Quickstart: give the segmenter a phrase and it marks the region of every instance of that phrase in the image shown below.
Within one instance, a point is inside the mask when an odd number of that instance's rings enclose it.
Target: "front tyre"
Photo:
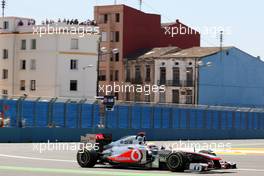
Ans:
[[[77,156],[77,161],[80,166],[83,167],[89,168],[94,167],[97,162],[98,158],[98,156],[96,152],[97,151],[91,150],[90,151],[85,149],[84,151],[78,151]]]
[[[186,168],[187,162],[187,158],[185,154],[181,152],[176,152],[178,153],[172,153],[167,157],[166,162],[168,169],[173,172],[183,172]]]

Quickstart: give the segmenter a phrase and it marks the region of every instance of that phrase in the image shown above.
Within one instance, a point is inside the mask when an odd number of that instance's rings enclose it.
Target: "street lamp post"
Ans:
[[[106,47],[100,47],[100,45],[99,43],[98,56],[97,71],[97,86],[96,93],[97,91],[96,95],[98,98],[99,94],[99,75],[100,77],[99,72],[99,70],[100,66],[99,68],[100,61],[102,58],[102,56],[111,54],[114,55],[112,54],[117,54],[119,51],[119,49],[115,48],[113,49],[109,52]]]
[[[6,2],[5,0],[2,0],[2,5],[1,3],[2,7],[2,17],[4,17],[5,13],[4,13]]]
[[[97,45],[99,46],[98,49],[98,55],[97,72],[97,92],[96,94],[98,98],[99,96],[99,69],[100,67],[99,68],[100,61],[103,55],[114,54],[116,54],[120,51],[116,48],[109,52],[106,47],[100,47],[100,43]],[[99,126],[100,128],[104,128],[105,126],[105,117],[104,119],[105,113],[105,104],[101,103],[100,105],[99,103],[100,112],[99,110],[100,118],[100,122]]]
[[[95,66],[92,65],[89,65],[85,66],[82,68],[83,72],[82,76],[83,74],[82,78],[83,76],[82,80],[83,78],[83,97],[86,98],[86,97],[85,93],[86,89],[85,83],[86,85],[85,76],[85,72],[84,71]]]
[[[194,78],[195,76],[194,92],[194,99],[195,103],[193,104],[197,105],[198,104],[198,100],[199,94],[198,96],[199,88],[199,68],[206,67],[210,67],[212,66],[212,62],[208,62],[204,64],[203,61],[199,60],[201,61],[197,61],[197,57],[195,60],[195,74]]]

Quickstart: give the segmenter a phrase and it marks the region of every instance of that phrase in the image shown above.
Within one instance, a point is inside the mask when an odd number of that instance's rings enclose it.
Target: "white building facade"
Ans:
[[[98,46],[99,36],[96,32],[97,30],[95,26],[88,26],[84,27],[79,25],[72,25],[61,22],[48,25],[35,25],[34,20],[25,18],[13,17],[0,18],[0,68],[1,74],[0,85],[1,95],[16,96],[26,95],[30,97],[58,97],[81,98],[93,98],[96,96],[97,78]],[[60,30],[54,32],[55,28]]]
[[[159,94],[155,94],[155,102],[165,103],[188,104],[194,104],[195,84],[196,84],[195,73],[196,72],[195,65],[195,59],[189,58],[160,58],[155,60],[155,74],[155,78],[154,82],[158,85],[163,85],[167,88],[165,92],[160,92]]]

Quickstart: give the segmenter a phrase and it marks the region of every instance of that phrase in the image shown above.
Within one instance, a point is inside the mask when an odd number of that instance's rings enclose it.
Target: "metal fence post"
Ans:
[[[17,113],[16,111],[17,119],[16,117],[17,121],[17,127],[19,128],[23,127],[22,118],[22,101],[24,101],[26,97],[20,97],[17,101],[17,105],[16,103],[17,109],[16,107]]]
[[[186,129],[190,129],[190,109],[185,109],[186,113]]]
[[[68,127],[67,126],[67,104],[72,100],[68,99],[64,104],[64,128]]]
[[[93,103],[91,109],[91,128],[94,128],[94,120],[95,116],[94,118],[94,112],[96,111],[94,111],[96,103]]]
[[[143,106],[141,106],[140,111],[140,129],[144,128],[143,127],[143,120],[142,116]]]
[[[36,106],[39,101],[41,98],[40,97],[35,100],[32,109],[33,107],[33,126],[36,127],[38,126],[36,125],[37,119],[37,115]]]
[[[170,108],[169,119],[169,128],[173,128],[174,121],[173,118],[173,107]]]
[[[53,124],[53,112],[54,104],[57,100],[57,98],[52,98],[48,103],[47,119],[47,126],[50,127],[54,127],[55,124]]]
[[[76,125],[77,123],[77,128],[82,128],[82,118],[83,106],[82,108],[83,104],[88,100],[84,99],[82,100],[80,100],[77,106],[77,116],[76,121],[77,119]]]
[[[163,126],[163,120],[164,116],[163,118],[164,112],[163,114],[164,107],[162,107],[160,113],[160,118],[161,116],[160,121],[161,119],[160,124],[160,128],[164,127]]]
[[[128,114],[128,124],[129,122],[128,127],[130,130],[132,127],[132,106],[128,106],[128,110],[127,108]]]
[[[151,123],[150,128],[154,129],[154,116],[155,106],[152,106],[151,109],[151,116],[150,119],[151,117],[150,122]]]
[[[119,117],[120,119],[119,112],[119,108],[120,110],[119,106],[116,106],[116,119],[117,117],[116,123],[116,127],[118,130],[119,126],[120,120]]]

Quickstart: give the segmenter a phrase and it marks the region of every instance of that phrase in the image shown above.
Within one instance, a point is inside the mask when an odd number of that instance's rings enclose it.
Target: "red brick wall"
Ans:
[[[148,48],[155,47],[156,41],[160,34],[160,27],[159,29],[161,19],[160,15],[157,15],[147,14],[135,9],[129,8],[131,7],[124,6],[123,37],[123,47],[124,45],[123,52],[124,56],[133,52],[141,48]]]
[[[188,48],[195,46],[200,46],[200,34],[198,33],[195,34],[195,30],[189,29],[193,34],[188,33],[186,34],[175,34],[174,36],[170,35],[165,35],[166,30],[161,27],[161,19],[160,15],[152,14],[147,14],[138,10],[131,8],[127,6],[124,6],[123,32],[123,54],[125,58],[129,54],[134,52],[139,49],[144,48],[161,47],[172,46],[176,46],[183,49]],[[189,28],[183,24],[179,22],[177,22],[169,27],[171,28],[176,27],[180,30],[180,24],[182,27]]]

